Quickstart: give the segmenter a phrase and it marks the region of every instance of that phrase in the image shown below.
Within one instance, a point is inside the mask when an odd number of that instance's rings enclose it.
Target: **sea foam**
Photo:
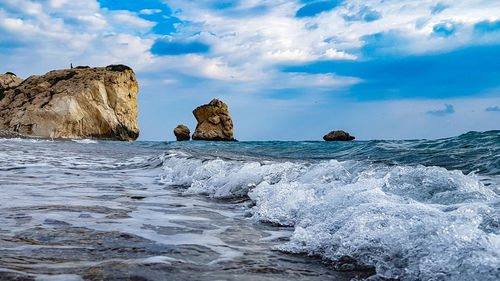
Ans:
[[[375,267],[378,277],[411,280],[498,280],[500,276],[500,196],[482,182],[481,178],[472,173],[465,176],[461,171],[429,166],[389,165],[364,161],[239,161],[224,159],[203,159],[171,152],[163,155],[163,172],[160,179],[164,184],[184,187],[186,193],[199,194],[220,198],[248,197],[255,204],[250,211],[255,220],[294,227],[294,232],[289,241],[275,248],[285,252],[318,255],[342,269],[357,269],[367,266]],[[345,260],[353,261],[346,266]]]

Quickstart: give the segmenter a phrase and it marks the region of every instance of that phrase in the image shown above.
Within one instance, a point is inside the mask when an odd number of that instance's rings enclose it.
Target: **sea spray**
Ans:
[[[218,198],[229,198],[247,196],[256,204],[251,211],[255,220],[281,225],[294,226],[294,232],[289,242],[275,247],[284,252],[318,255],[334,263],[348,257],[360,266],[374,266],[378,277],[412,280],[424,279],[475,280],[494,280],[500,278],[500,239],[498,225],[500,197],[473,173],[467,175],[458,170],[448,170],[442,167],[415,165],[390,165],[368,161],[340,161],[334,160],[310,162],[304,161],[243,161],[173,156],[166,152],[164,159],[162,181],[166,184],[186,187],[185,193],[196,193]]]

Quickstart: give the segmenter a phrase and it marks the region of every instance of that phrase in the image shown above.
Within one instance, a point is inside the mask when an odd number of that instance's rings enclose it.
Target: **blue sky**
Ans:
[[[235,126],[235,137],[241,140],[320,140],[329,130],[344,129],[360,139],[403,139],[448,137],[472,130],[500,130],[500,1],[492,0],[389,0],[171,0],[120,1],[110,0],[3,0],[0,4],[0,72],[11,71],[24,78],[73,65],[105,66],[116,62],[133,66],[140,84],[139,103],[140,140],[174,140],[172,129],[181,122],[194,130],[197,122],[190,111],[218,96],[228,104]]]

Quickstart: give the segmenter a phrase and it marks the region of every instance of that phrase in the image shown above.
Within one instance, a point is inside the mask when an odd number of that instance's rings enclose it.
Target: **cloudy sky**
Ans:
[[[241,140],[318,140],[331,129],[343,129],[349,131],[359,139],[402,139],[447,137],[473,130],[482,131],[500,128],[500,0],[331,0],[145,0],[141,1],[95,0],[0,0],[0,72],[12,71],[22,78],[75,65],[104,66],[115,63],[126,64],[134,68],[140,84],[139,101],[140,140],[174,140],[173,128],[182,122],[194,130],[196,123],[191,111],[196,107],[218,97],[228,104],[235,126],[235,137]]]

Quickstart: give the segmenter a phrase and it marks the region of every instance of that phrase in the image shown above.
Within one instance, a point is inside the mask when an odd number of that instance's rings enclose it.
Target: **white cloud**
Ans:
[[[96,40],[93,44],[89,46],[90,51],[87,56],[82,57],[82,61],[86,59],[94,65],[102,65],[123,63],[131,66],[137,71],[143,70],[155,63],[155,60],[149,51],[154,40],[149,39],[143,39],[137,36],[126,34],[108,34],[105,36],[99,37],[99,41]],[[91,48],[95,48],[101,51],[99,52],[94,52]]]
[[[58,8],[64,5],[68,2],[70,1],[67,0],[50,0],[50,3],[51,7],[56,8]]]
[[[278,75],[279,71],[274,70],[275,64],[292,64],[310,62],[318,60],[353,60],[357,57],[344,50],[337,49],[330,44],[323,42],[328,36],[316,31],[307,29],[304,22],[293,17],[294,13],[301,6],[297,3],[289,1],[276,1],[264,12],[245,17],[235,17],[230,13],[224,13],[185,1],[174,1],[168,3],[175,9],[185,11],[178,15],[182,19],[193,23],[192,26],[182,28],[180,36],[202,30],[195,38],[210,45],[211,49],[209,54],[200,55],[182,56],[183,63],[177,63],[178,71],[190,75],[230,81],[252,82],[264,85],[293,85],[293,83],[283,82],[275,79],[287,79],[291,74]],[[343,77],[336,77],[332,79],[327,75],[311,75],[307,76],[297,76],[295,80],[301,80],[300,87],[307,87],[315,85],[320,86],[340,87],[346,84],[352,84],[354,80]],[[240,10],[262,4],[261,0],[245,2]],[[172,58],[159,58],[159,61],[172,61]],[[346,79],[343,83],[338,81]]]
[[[88,15],[83,15],[75,17],[78,19],[78,20],[90,25],[91,26],[87,26],[88,28],[93,29],[103,29],[107,27],[107,22],[105,18],[100,14],[98,13],[94,13],[96,14]]]
[[[162,82],[163,84],[168,85],[178,84],[181,81],[174,79],[163,79]]]
[[[150,32],[156,23],[141,19],[139,15],[150,15],[163,12],[158,9],[144,9],[137,13],[126,11],[114,11],[102,8],[96,0],[69,1],[65,0],[53,0],[40,2],[24,0],[6,0],[1,3],[9,8],[0,12],[0,28],[12,35],[16,34],[16,40],[38,47],[29,56],[43,57],[47,61],[62,62],[80,60],[87,64],[97,65],[120,62],[148,72],[167,72],[240,84],[240,88],[259,90],[266,88],[316,87],[321,91],[326,88],[339,89],[362,81],[352,77],[342,77],[331,74],[301,74],[281,73],[276,66],[299,64],[324,60],[356,60],[361,58],[356,51],[365,44],[363,36],[381,32],[396,31],[407,39],[407,44],[386,47],[388,52],[400,52],[411,54],[448,50],[476,42],[472,25],[483,20],[500,20],[500,2],[479,0],[440,1],[449,8],[437,14],[431,14],[431,8],[437,3],[433,0],[411,1],[351,0],[331,11],[322,13],[315,17],[295,18],[295,13],[304,4],[299,1],[278,0],[274,1],[256,0],[241,1],[233,10],[215,10],[209,1],[194,1],[172,0],[167,2],[178,17],[187,23],[180,26],[180,33],[171,36],[175,39],[195,39],[210,45],[210,52],[203,54],[192,54],[177,56],[153,56],[149,50],[159,36]],[[371,22],[345,20],[344,16],[356,13],[366,6],[380,13],[381,18]],[[456,23],[458,27],[455,35],[445,38],[432,35],[434,26],[444,22]],[[489,43],[500,40],[491,36],[480,39]],[[257,6],[266,6],[264,10],[252,11]]]
[[[40,2],[21,0],[4,0],[0,5],[0,37],[12,40],[19,46],[8,54],[1,55],[3,61],[8,62],[11,68],[15,65],[26,64],[31,66],[17,72],[26,75],[39,74],[31,71],[46,71],[56,68],[67,67],[70,63],[86,65],[99,66],[115,63],[122,63],[130,65],[137,69],[141,69],[154,63],[154,59],[149,51],[153,43],[153,39],[146,37],[142,38],[136,34],[142,32],[147,32],[156,24],[139,18],[134,12],[124,11],[110,11],[106,9],[102,9],[96,0],[67,1],[61,0],[53,0]]]
[[[262,81],[277,78],[272,72],[275,65],[304,63],[322,60],[355,60],[360,58],[354,52],[365,44],[363,36],[390,31],[401,34],[408,44],[385,47],[387,51],[410,54],[443,51],[474,43],[473,24],[486,19],[500,19],[500,2],[479,0],[441,1],[449,7],[437,15],[431,15],[431,8],[436,4],[434,0],[424,0],[416,2],[411,0],[393,1],[371,0],[351,0],[331,11],[322,13],[316,17],[298,19],[294,17],[297,10],[303,5],[298,1],[270,1],[259,0],[245,1],[232,11],[222,11],[210,8],[206,2],[173,0],[168,2],[173,10],[183,11],[176,16],[192,25],[182,27],[179,36],[185,36],[200,31],[199,39],[211,45],[211,53],[203,55],[199,64],[190,62],[193,58],[186,57],[189,65],[199,65],[200,69],[191,72],[206,73],[206,77],[225,80],[234,77],[238,80]],[[380,13],[381,18],[372,22],[358,21],[346,21],[343,16],[360,11],[365,6]],[[434,25],[444,22],[455,22],[460,26],[455,35],[447,38],[432,35]],[[246,16],[235,16],[235,13],[264,4],[268,8],[259,13],[251,13]],[[211,67],[201,61],[216,61]],[[245,79],[239,79],[243,73]]]
[[[195,77],[206,78],[227,81],[243,81],[248,80],[243,69],[229,66],[222,60],[218,58],[207,58],[198,54],[188,54],[180,56],[175,56],[155,57],[155,64],[149,70],[150,72],[169,71]]]
[[[344,88],[361,82],[362,80],[358,78],[352,77],[348,77],[338,76],[334,74],[329,73],[325,74],[318,74],[296,73],[293,72],[289,73],[276,73],[275,81],[279,79],[280,83],[266,85],[266,88],[279,89],[290,89],[311,88],[315,88],[318,90],[327,90]]]
[[[140,18],[135,15],[134,13],[127,11],[118,11],[113,13],[113,18],[116,23],[121,24],[125,24],[127,25],[141,28],[146,29],[152,28],[156,23],[151,22]]]
[[[139,12],[140,14],[149,15],[160,13],[163,11],[159,9],[144,9]]]
[[[332,48],[330,48],[326,50],[324,56],[326,59],[333,60],[356,60],[357,58],[357,56],[350,54],[347,53],[343,51],[339,51]]]
[[[1,25],[6,29],[10,31],[15,32],[26,33],[31,34],[40,31],[38,30],[40,29],[33,25],[25,23],[22,19],[14,18],[5,18],[1,20]]]

